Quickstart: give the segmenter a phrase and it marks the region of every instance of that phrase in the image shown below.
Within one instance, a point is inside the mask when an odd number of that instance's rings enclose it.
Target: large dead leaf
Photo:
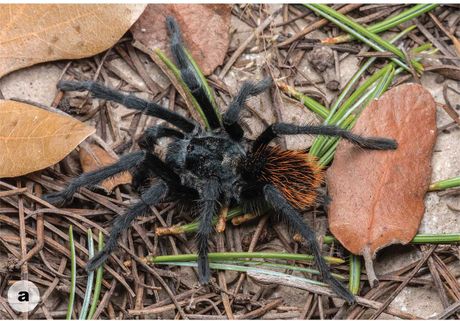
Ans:
[[[15,177],[45,168],[60,161],[88,136],[94,133],[95,129],[87,126],[81,122],[70,117],[47,111],[27,104],[5,100],[0,100],[0,177]]]
[[[115,44],[139,17],[145,8],[145,4],[122,5],[118,4],[84,4],[80,5],[58,4],[0,4],[0,77],[12,71],[41,62],[63,59],[73,59],[91,56],[103,51]]]
[[[109,154],[109,153],[100,147],[94,144],[90,144],[80,149],[80,160],[84,173],[96,170],[108,165],[115,163],[118,159]],[[113,190],[117,186],[123,184],[127,184],[131,183],[132,177],[129,172],[124,172],[120,174],[108,179],[102,181],[99,185],[109,192]]]
[[[327,174],[328,187],[332,200],[329,210],[329,221],[331,232],[350,252],[371,257],[381,248],[394,243],[407,243],[415,236],[424,212],[424,197],[430,183],[432,154],[436,136],[436,112],[435,103],[430,93],[418,84],[405,84],[392,89],[386,93],[378,100],[371,103],[359,118],[353,132],[367,136],[380,136],[394,138],[399,143],[396,151],[369,151],[358,148],[345,141],[341,142],[337,150],[334,161]]]
[[[167,52],[170,58],[169,45],[170,41],[166,26],[165,20],[166,16],[173,16],[177,21],[180,27],[184,40],[186,46],[199,66],[204,75],[208,75],[212,73],[215,68],[223,63],[229,44],[229,30],[231,14],[231,6],[222,4],[149,4],[137,22],[131,28],[134,38],[152,50],[157,48]]]

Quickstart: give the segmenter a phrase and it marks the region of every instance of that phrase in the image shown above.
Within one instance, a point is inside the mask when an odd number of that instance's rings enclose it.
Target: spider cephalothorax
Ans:
[[[212,228],[212,220],[222,208],[239,203],[248,208],[262,201],[280,215],[292,229],[300,233],[308,243],[324,281],[330,284],[334,291],[350,303],[355,299],[348,290],[332,276],[322,256],[313,231],[304,222],[297,210],[313,205],[317,197],[317,189],[321,184],[323,175],[316,161],[304,151],[283,150],[269,143],[279,135],[290,135],[303,134],[339,136],[362,148],[383,150],[396,148],[396,141],[383,138],[365,138],[334,126],[300,126],[282,123],[273,124],[263,131],[255,141],[246,139],[239,121],[239,114],[248,98],[260,94],[272,85],[271,79],[266,79],[256,83],[245,82],[221,118],[215,110],[182,44],[179,28],[173,18],[166,18],[171,37],[171,50],[181,73],[182,78],[200,105],[208,121],[209,129],[203,129],[195,122],[165,108],[132,95],[128,95],[89,81],[82,82],[62,81],[57,86],[63,91],[90,91],[94,97],[113,101],[162,119],[174,127],[160,125],[148,128],[139,143],[142,150],[122,156],[118,162],[97,171],[83,174],[71,182],[65,190],[45,197],[53,204],[69,200],[80,187],[94,185],[110,177],[127,170],[133,171],[133,186],[137,187],[145,185],[149,178],[157,178],[156,183],[144,189],[140,196],[140,201],[114,220],[110,236],[103,250],[88,262],[87,269],[94,270],[106,260],[116,245],[120,233],[128,227],[135,218],[149,212],[151,206],[170,201],[178,201],[198,206],[200,223],[196,238],[198,254],[198,272],[200,283],[208,283],[210,276],[208,257],[208,241]],[[156,141],[167,136],[171,141],[168,146],[165,157],[161,158],[154,153]]]

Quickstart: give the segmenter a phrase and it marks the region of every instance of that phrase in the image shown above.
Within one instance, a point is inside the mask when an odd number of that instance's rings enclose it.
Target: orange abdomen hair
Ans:
[[[318,194],[317,190],[323,182],[324,174],[315,157],[302,150],[283,150],[275,146],[264,146],[255,152],[252,156],[251,161],[258,164],[257,180],[274,185],[284,196],[289,202],[293,206],[298,209],[303,209],[314,205]]]

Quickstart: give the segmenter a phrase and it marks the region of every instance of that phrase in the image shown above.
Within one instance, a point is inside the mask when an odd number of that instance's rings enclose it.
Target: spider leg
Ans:
[[[286,135],[309,134],[314,135],[337,136],[346,139],[352,143],[363,148],[368,149],[382,150],[395,149],[397,148],[397,143],[395,140],[381,137],[364,137],[354,134],[347,130],[334,126],[325,125],[323,126],[301,126],[284,123],[275,123],[266,128],[258,137],[254,143],[253,148],[254,151],[260,147],[269,143],[273,139],[281,135]]]
[[[223,124],[225,129],[230,136],[236,141],[240,141],[243,136],[244,132],[241,126],[238,122],[239,118],[239,114],[248,98],[255,96],[260,94],[269,88],[272,84],[272,78],[266,78],[261,81],[256,83],[250,82],[244,82],[237,94],[231,102],[228,109],[223,116]]]
[[[74,179],[67,187],[67,188],[59,192],[50,194],[43,196],[43,199],[52,204],[64,203],[72,198],[73,194],[80,188],[86,186],[93,186],[105,179],[138,166],[144,159],[146,154],[144,150],[121,156],[118,162],[95,171],[85,173]]]
[[[164,183],[160,183],[153,186],[146,190],[141,196],[141,201],[140,201],[127,210],[125,214],[116,217],[113,223],[110,235],[103,249],[92,258],[89,261],[86,266],[86,271],[92,271],[96,269],[105,262],[110,254],[114,249],[116,247],[118,238],[122,232],[130,226],[132,221],[137,217],[143,215],[149,211],[150,207],[159,203],[168,195],[168,186]]]
[[[149,151],[153,150],[155,146],[157,140],[164,137],[168,137],[183,138],[184,134],[179,131],[160,125],[161,126],[155,126],[147,129],[143,136],[139,139],[138,144],[142,149]],[[149,163],[145,160],[133,171],[132,178],[132,185],[134,189],[138,190],[144,183],[149,178],[153,176],[154,170],[149,167]]]
[[[80,82],[74,81],[60,81],[57,86],[60,90],[67,91],[84,91],[86,90],[92,93],[94,97],[112,101],[122,104],[128,108],[142,111],[146,114],[152,116],[162,119],[168,122],[186,132],[191,132],[195,128],[195,124],[186,118],[155,103],[147,101],[130,94],[125,94],[92,81],[84,81]]]
[[[171,51],[175,61],[179,69],[183,80],[202,109],[205,115],[211,129],[215,129],[221,127],[219,117],[202,84],[199,76],[189,57],[188,53],[184,47],[179,27],[177,23],[173,17],[166,17],[167,26],[171,37]]]
[[[355,300],[353,296],[346,287],[332,276],[326,263],[321,254],[314,232],[303,220],[294,207],[293,208],[283,196],[274,186],[267,184],[263,189],[265,199],[287,222],[289,226],[299,232],[308,243],[310,248],[313,253],[318,268],[324,281],[329,284],[334,291],[336,293],[350,304],[354,303]]]
[[[184,138],[186,136],[182,132],[162,125],[158,125],[156,126],[150,127],[144,132],[143,136],[139,139],[138,144],[142,149],[148,150],[153,149],[155,144],[158,139],[165,137],[174,137],[180,139]]]
[[[212,221],[213,217],[217,215],[218,209],[218,200],[220,192],[218,182],[212,179],[203,190],[200,201],[201,209],[200,221],[196,239],[198,251],[198,272],[199,282],[202,284],[208,284],[210,276],[210,271],[208,257],[208,242],[209,236],[213,229]]]
[[[158,139],[165,137],[173,137],[179,139],[186,137],[183,133],[177,130],[162,125],[158,125],[149,128],[144,132],[143,136],[139,139],[138,144],[140,148],[145,150],[150,151],[154,150],[155,145]],[[153,176],[153,169],[149,167],[147,162],[145,160],[133,171],[132,178],[132,185],[134,189],[138,190],[140,186],[142,186],[147,179]]]
[[[190,189],[182,185],[179,175],[174,172],[167,164],[156,155],[151,153],[147,153],[144,160],[145,166],[151,170],[155,176],[159,177],[162,180],[167,184],[169,189],[177,193],[190,193],[191,191]]]

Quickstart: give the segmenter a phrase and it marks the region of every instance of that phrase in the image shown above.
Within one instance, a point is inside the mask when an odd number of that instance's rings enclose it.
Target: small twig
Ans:
[[[448,307],[442,312],[431,319],[437,320],[441,320],[449,318],[452,315],[460,310],[460,301],[457,301],[457,302],[453,304]]]
[[[36,227],[37,239],[36,244],[15,266],[15,268],[20,268],[23,264],[29,260],[39,252],[43,249],[45,243],[44,238],[44,215],[45,214],[41,213],[37,214],[36,223],[37,221]],[[41,187],[37,184],[35,188],[35,192],[39,197],[41,194]]]
[[[258,272],[252,271],[247,273],[249,277],[253,278],[261,282],[271,284],[277,284],[296,288],[301,289],[320,295],[330,296],[331,297],[338,298],[338,295],[329,288],[311,284],[306,282],[303,278],[289,276],[289,278],[280,276],[276,276]],[[421,318],[395,308],[389,307],[384,308],[385,313],[405,319],[421,319]],[[355,296],[356,302],[361,305],[367,307],[371,308],[376,309],[383,307],[382,303],[364,298],[359,296]]]
[[[442,304],[445,309],[449,306],[449,301],[447,296],[442,282],[438,271],[433,258],[431,257],[430,257],[427,262],[428,267],[432,276],[435,286]]]
[[[395,291],[392,292],[390,296],[378,309],[369,319],[374,320],[379,317],[390,304],[402,290],[406,287],[409,282],[415,275],[430,257],[436,248],[437,245],[432,245],[426,252],[422,259],[420,261],[415,267],[409,275],[407,276],[406,281],[402,282]]]
[[[414,19],[414,23],[415,23],[417,27],[424,36],[441,51],[444,55],[449,56],[456,56],[447,48],[435,37],[431,34],[423,24],[418,21],[418,19]],[[454,60],[454,64],[459,65],[459,62],[455,61]]]
[[[235,319],[229,298],[225,276],[225,271],[219,271],[218,274],[218,280],[220,288],[222,288],[221,295],[223,305],[228,319]],[[216,236],[217,240],[217,250],[220,252],[225,251],[224,240],[224,235],[220,233],[219,232]]]
[[[278,298],[257,309],[241,315],[236,315],[235,318],[238,319],[246,320],[259,318],[264,315],[268,312],[274,309],[278,306],[283,303],[283,299],[282,298]]]
[[[450,117],[460,126],[460,116],[454,108],[448,96],[448,89],[452,89],[451,86],[450,88],[446,82],[443,87],[443,96],[446,103],[447,104],[441,104],[441,106]]]
[[[309,25],[305,27],[298,33],[292,37],[284,41],[277,45],[277,47],[281,47],[290,44],[303,37],[309,33],[324,26],[328,24],[330,22],[326,19],[320,19],[314,23]],[[339,12],[345,14],[361,6],[361,4],[348,4],[337,10]]]
[[[441,30],[443,32],[450,38],[453,43],[458,55],[460,55],[460,42],[452,33],[447,30],[433,13],[429,12],[428,13],[428,14],[430,17]]]
[[[252,40],[260,33],[272,23],[272,22],[277,16],[281,11],[282,7],[274,12],[263,22],[257,27],[254,31],[238,48],[231,56],[222,70],[219,74],[219,79],[223,79],[237,59],[241,55]]]
[[[268,216],[266,215],[262,217],[257,226],[248,249],[248,252],[253,252],[254,250],[261,233],[264,227],[268,220]],[[240,276],[236,286],[233,292],[234,295],[236,296],[245,278],[246,274],[242,273]]]
[[[103,310],[107,305],[115,290],[117,282],[116,280],[113,280],[110,288],[104,295],[101,301],[99,302],[98,307],[92,317],[92,319],[97,319]]]

